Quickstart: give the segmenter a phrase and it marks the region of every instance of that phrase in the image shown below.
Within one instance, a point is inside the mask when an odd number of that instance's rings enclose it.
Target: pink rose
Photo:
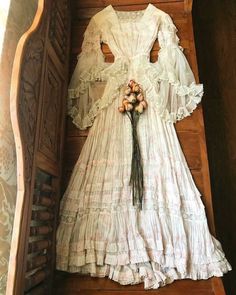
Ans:
[[[144,108],[142,104],[140,104],[135,107],[135,111],[141,114],[142,113],[143,113]]]
[[[141,102],[142,101],[144,100],[144,97],[142,93],[139,93],[137,96],[137,100]]]

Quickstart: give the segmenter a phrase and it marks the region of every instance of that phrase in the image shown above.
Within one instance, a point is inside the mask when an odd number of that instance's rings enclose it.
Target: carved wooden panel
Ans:
[[[13,84],[11,94],[13,127],[17,150],[17,175],[18,187],[15,220],[14,224],[12,248],[10,260],[8,285],[7,294],[51,294],[55,260],[55,238],[60,197],[60,189],[62,165],[62,157],[64,138],[66,95],[68,71],[70,24],[69,1],[47,0],[39,0],[38,10],[31,28],[19,41],[15,58],[13,72]],[[63,36],[57,34],[62,25],[63,29]],[[61,44],[59,50],[55,45],[56,40]],[[63,17],[58,22],[58,17],[63,13]],[[55,21],[53,27],[51,21]]]
[[[37,121],[37,117],[39,101],[39,97],[41,81],[42,67],[42,63],[44,51],[44,46],[45,42],[43,34],[41,33],[36,40],[32,39],[28,44],[22,64],[21,84],[20,88],[19,95],[22,98],[19,102],[19,116],[21,119],[21,127],[22,125],[21,135],[22,141],[29,143],[25,147],[24,155],[25,171],[25,180],[30,183],[31,179],[31,172],[33,163],[34,153],[35,133]]]
[[[34,175],[35,146],[37,134],[37,119],[39,112],[41,83],[42,79],[43,65],[42,61],[44,57],[45,46],[46,14],[44,14],[38,26],[37,31],[32,35],[30,39],[26,40],[24,51],[22,51],[21,67],[14,61],[14,67],[19,67],[18,78],[18,92],[16,93],[15,102],[16,116],[15,121],[17,128],[13,129],[15,132],[16,145],[18,143],[20,148],[17,152],[18,159],[17,164],[17,178],[19,190],[22,187],[23,192],[17,191],[16,211],[13,230],[13,241],[9,266],[9,275],[7,289],[7,294],[10,289],[11,294],[23,294],[25,286],[26,264],[27,259],[29,227],[31,217],[32,199],[32,187],[34,184]],[[16,264],[12,265],[11,261],[16,259]],[[20,202],[21,197],[24,201]],[[16,240],[14,244],[14,237]],[[17,129],[19,133],[16,133]]]
[[[48,55],[46,58],[46,69],[44,75],[45,81],[44,94],[44,98],[42,104],[42,116],[41,118],[39,151],[40,151],[47,157],[51,160],[55,162],[59,160],[60,152],[60,145],[57,144],[60,140],[60,128],[61,118],[60,118],[63,105],[63,98],[65,101],[65,92],[63,88],[63,79],[60,74],[51,57]]]
[[[69,23],[68,14],[69,2],[66,0],[57,0],[52,3],[52,6],[50,20],[49,37],[53,47],[57,54],[60,60],[63,64],[67,61],[67,48],[66,44],[67,44],[69,38],[68,29]]]

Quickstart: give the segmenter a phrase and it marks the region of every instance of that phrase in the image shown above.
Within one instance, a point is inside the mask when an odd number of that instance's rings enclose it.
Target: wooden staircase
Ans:
[[[143,290],[143,284],[134,285],[130,286],[123,286],[107,278],[93,278],[89,276],[85,276],[74,274],[70,274],[57,271],[54,284],[53,294],[58,295],[148,295],[146,294],[155,295],[221,295],[225,295],[224,289],[222,285],[221,280],[217,278],[212,278],[208,280],[195,281],[189,280],[184,280],[176,281],[173,283],[157,290]]]

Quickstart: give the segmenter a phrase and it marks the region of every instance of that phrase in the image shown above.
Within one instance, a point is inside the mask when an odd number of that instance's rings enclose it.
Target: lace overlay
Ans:
[[[125,22],[136,21],[140,20],[140,19],[144,14],[145,10],[141,10],[139,11],[115,11],[117,16],[119,20],[120,21]]]
[[[194,182],[179,143],[173,123],[191,114],[201,100],[203,93],[203,86],[196,83],[190,67],[180,46],[176,28],[169,15],[149,4],[145,10],[124,12],[117,11],[110,5],[94,16],[86,29],[81,52],[69,86],[68,97],[68,113],[77,127],[84,129],[90,126],[89,134],[74,168],[67,188],[63,196],[60,207],[60,221],[57,233],[57,252],[56,269],[102,277],[106,276],[122,284],[133,284],[144,282],[145,289],[161,287],[178,279],[206,279],[212,276],[221,276],[231,268],[218,241],[210,234],[201,195]],[[132,205],[132,192],[129,183],[131,168],[132,146],[131,126],[128,117],[120,114],[117,109],[121,103],[123,88],[131,78],[141,84],[148,106],[140,118],[137,130],[143,163],[144,186],[143,208],[141,212]],[[115,57],[114,64],[106,63],[101,50],[101,42],[107,43]],[[153,43],[157,38],[161,47],[157,62],[150,64],[149,57]]]

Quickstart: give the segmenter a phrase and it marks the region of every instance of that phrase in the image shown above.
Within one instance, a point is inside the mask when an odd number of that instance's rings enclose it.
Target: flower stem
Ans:
[[[133,205],[137,205],[138,206],[141,211],[142,209],[142,204],[144,187],[143,172],[143,167],[142,162],[141,153],[139,145],[137,130],[137,125],[139,118],[140,114],[136,112],[130,112],[132,128],[132,137],[133,141],[132,156],[131,172],[130,181],[130,185],[132,185],[132,189]]]

